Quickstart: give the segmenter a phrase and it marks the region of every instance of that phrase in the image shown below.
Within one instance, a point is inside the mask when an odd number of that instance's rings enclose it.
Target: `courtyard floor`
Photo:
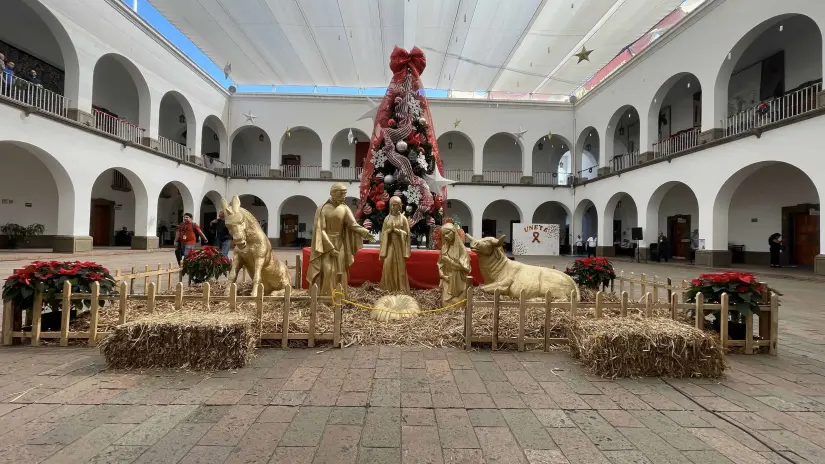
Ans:
[[[608,380],[592,377],[565,353],[530,353],[445,350],[387,346],[338,349],[262,349],[248,368],[209,374],[171,371],[109,372],[97,350],[85,348],[27,347],[0,348],[0,462],[119,463],[133,462],[403,463],[785,463],[825,462],[825,297],[820,283],[774,272],[763,279],[782,292],[779,355],[731,356],[725,380],[673,379]],[[171,249],[157,252],[89,254],[80,259],[97,261],[113,270],[175,261]],[[705,270],[681,266],[631,263],[615,260],[616,269],[682,280]],[[0,275],[7,275],[33,258],[0,260]],[[570,258],[525,258],[532,263],[563,268]],[[278,250],[279,259],[294,261],[294,251]]]

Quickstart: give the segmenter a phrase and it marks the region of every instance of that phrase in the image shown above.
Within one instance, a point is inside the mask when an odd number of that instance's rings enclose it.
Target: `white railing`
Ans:
[[[634,151],[626,154],[617,155],[611,159],[611,171],[616,172],[631,168],[638,165],[639,161],[640,155],[638,151]]]
[[[270,165],[266,164],[232,164],[230,168],[230,177],[269,177],[270,173]]]
[[[664,158],[682,151],[690,149],[699,145],[700,133],[699,128],[695,128],[688,131],[683,132],[657,143],[653,144],[654,159]]]
[[[42,85],[37,85],[15,76],[10,79],[5,75],[0,75],[0,95],[37,108],[46,112],[63,117],[67,117],[68,107],[68,102],[65,97],[42,87]]]
[[[474,172],[472,169],[445,169],[444,177],[448,179],[453,180],[457,182],[471,182]]]
[[[219,159],[209,156],[205,154],[202,154],[197,164],[220,173],[223,173],[223,171],[226,167],[225,163]]]
[[[332,178],[337,179],[356,180],[360,180],[361,175],[364,169],[360,167],[332,167]]]
[[[158,136],[158,151],[165,154],[187,162],[188,160],[189,149],[185,146],[162,136]]]
[[[486,183],[519,184],[521,183],[522,171],[486,170],[482,172],[483,176],[483,181]]]
[[[731,136],[757,128],[781,121],[816,109],[818,105],[818,94],[822,89],[822,83],[818,83],[793,92],[773,100],[763,102],[752,108],[741,112],[722,121],[724,136]]]
[[[126,121],[95,109],[94,111],[95,123],[95,127],[100,130],[118,137],[124,140],[140,144],[142,140],[145,130]]]
[[[287,178],[311,178],[313,179],[320,178],[321,166],[311,165],[282,165],[281,167],[282,177]]]
[[[533,183],[537,185],[566,185],[566,176],[559,178],[558,172],[533,172]]]

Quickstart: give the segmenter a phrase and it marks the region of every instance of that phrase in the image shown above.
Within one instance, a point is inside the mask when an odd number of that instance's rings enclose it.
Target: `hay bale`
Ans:
[[[100,349],[110,367],[117,369],[146,368],[185,368],[202,370],[233,369],[243,367],[253,356],[257,340],[252,327],[253,320],[249,315],[235,314],[215,314],[193,311],[181,311],[173,313],[154,314],[117,326],[111,334],[101,342]]]
[[[571,355],[580,360],[594,374],[608,378],[627,377],[721,377],[725,367],[722,347],[716,336],[702,331],[692,326],[665,318],[646,318],[627,317],[623,318],[578,319],[568,326]]]

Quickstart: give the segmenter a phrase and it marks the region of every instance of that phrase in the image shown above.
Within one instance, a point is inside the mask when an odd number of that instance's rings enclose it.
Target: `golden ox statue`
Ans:
[[[285,289],[289,285],[289,273],[285,263],[278,260],[273,252],[271,243],[256,219],[248,210],[241,208],[239,198],[236,194],[229,205],[224,199],[221,204],[225,217],[225,223],[234,241],[231,269],[228,281],[230,284],[236,282],[241,265],[252,278],[252,296],[257,296],[258,284],[264,283],[264,294],[268,295],[275,291]]]
[[[478,256],[480,270],[485,283],[480,290],[487,292],[492,292],[497,289],[503,294],[517,300],[523,290],[525,299],[538,298],[543,298],[549,290],[553,298],[569,298],[572,291],[578,289],[573,279],[563,272],[554,269],[529,265],[511,260],[506,255],[503,249],[504,237],[497,238],[491,237],[476,239],[467,235],[470,240],[470,247]]]

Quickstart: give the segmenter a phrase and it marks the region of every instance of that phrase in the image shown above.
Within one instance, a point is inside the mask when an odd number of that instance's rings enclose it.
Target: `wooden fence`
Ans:
[[[721,341],[724,348],[743,347],[746,354],[752,354],[755,346],[774,355],[777,351],[779,299],[775,294],[763,295],[764,306],[760,306],[759,327],[760,340],[755,339],[753,332],[753,315],[746,316],[746,340],[729,340],[726,321],[731,308],[726,294],[720,304],[705,304],[701,294],[693,304],[684,302],[685,281],[675,286],[671,281],[619,273],[612,287],[618,282],[620,302],[605,302],[605,292],[597,292],[593,302],[582,302],[577,291],[572,292],[569,301],[552,301],[549,294],[542,300],[503,300],[499,291],[493,294],[492,299],[484,300],[476,296],[470,279],[464,309],[464,347],[469,350],[473,343],[489,343],[494,350],[505,344],[515,344],[520,352],[529,344],[543,344],[546,352],[551,345],[566,344],[570,341],[565,337],[551,338],[552,310],[561,310],[573,318],[582,315],[582,311],[592,310],[594,317],[601,318],[606,310],[618,310],[622,318],[635,311],[645,317],[651,317],[664,310],[670,318],[683,320],[688,311],[694,311],[696,328],[704,329],[704,318],[708,312],[719,311],[721,318]],[[261,323],[265,304],[270,303],[281,303],[283,310],[281,333],[266,333],[259,327],[259,345],[262,340],[280,340],[282,347],[287,348],[289,340],[306,340],[309,347],[314,347],[316,341],[332,341],[334,346],[340,346],[342,326],[342,306],[334,301],[332,297],[318,295],[318,286],[313,286],[307,296],[293,296],[291,286],[280,296],[266,296],[260,283],[257,297],[238,295],[238,284],[230,284],[227,295],[215,295],[208,283],[203,286],[204,291],[197,295],[184,295],[181,281],[174,286],[174,294],[159,295],[164,281],[170,289],[172,274],[180,271],[170,265],[167,269],[148,270],[141,273],[115,274],[119,282],[118,293],[110,295],[100,295],[98,284],[94,283],[91,294],[73,294],[67,281],[61,295],[63,309],[70,307],[71,301],[90,300],[90,329],[85,332],[69,332],[69,311],[62,311],[61,328],[59,332],[42,332],[40,328],[43,296],[37,291],[31,311],[31,330],[23,331],[22,326],[12,325],[14,313],[10,303],[4,306],[3,331],[2,341],[4,345],[14,344],[15,340],[30,339],[32,345],[38,345],[42,339],[60,339],[60,346],[67,346],[69,339],[86,339],[91,347],[110,332],[98,331],[100,301],[118,302],[119,323],[126,322],[129,301],[145,301],[150,313],[154,311],[157,301],[172,301],[176,310],[180,310],[185,302],[200,301],[207,309],[212,302],[228,302],[231,311],[238,310],[238,303],[255,302],[258,322]],[[309,324],[307,333],[289,333],[290,313],[294,302],[309,302]],[[492,306],[493,328],[490,335],[477,335],[473,329],[473,307]],[[498,336],[501,309],[509,310],[516,309],[518,316],[518,332],[515,338]],[[544,338],[525,337],[527,311],[544,309]],[[316,328],[319,302],[333,307],[333,328],[331,333],[317,333]],[[138,294],[131,292],[135,279],[144,279],[146,293]],[[300,283],[300,256],[295,265],[295,282]],[[338,290],[346,294],[346,289],[339,280]],[[242,282],[248,276],[239,276],[238,282]]]

